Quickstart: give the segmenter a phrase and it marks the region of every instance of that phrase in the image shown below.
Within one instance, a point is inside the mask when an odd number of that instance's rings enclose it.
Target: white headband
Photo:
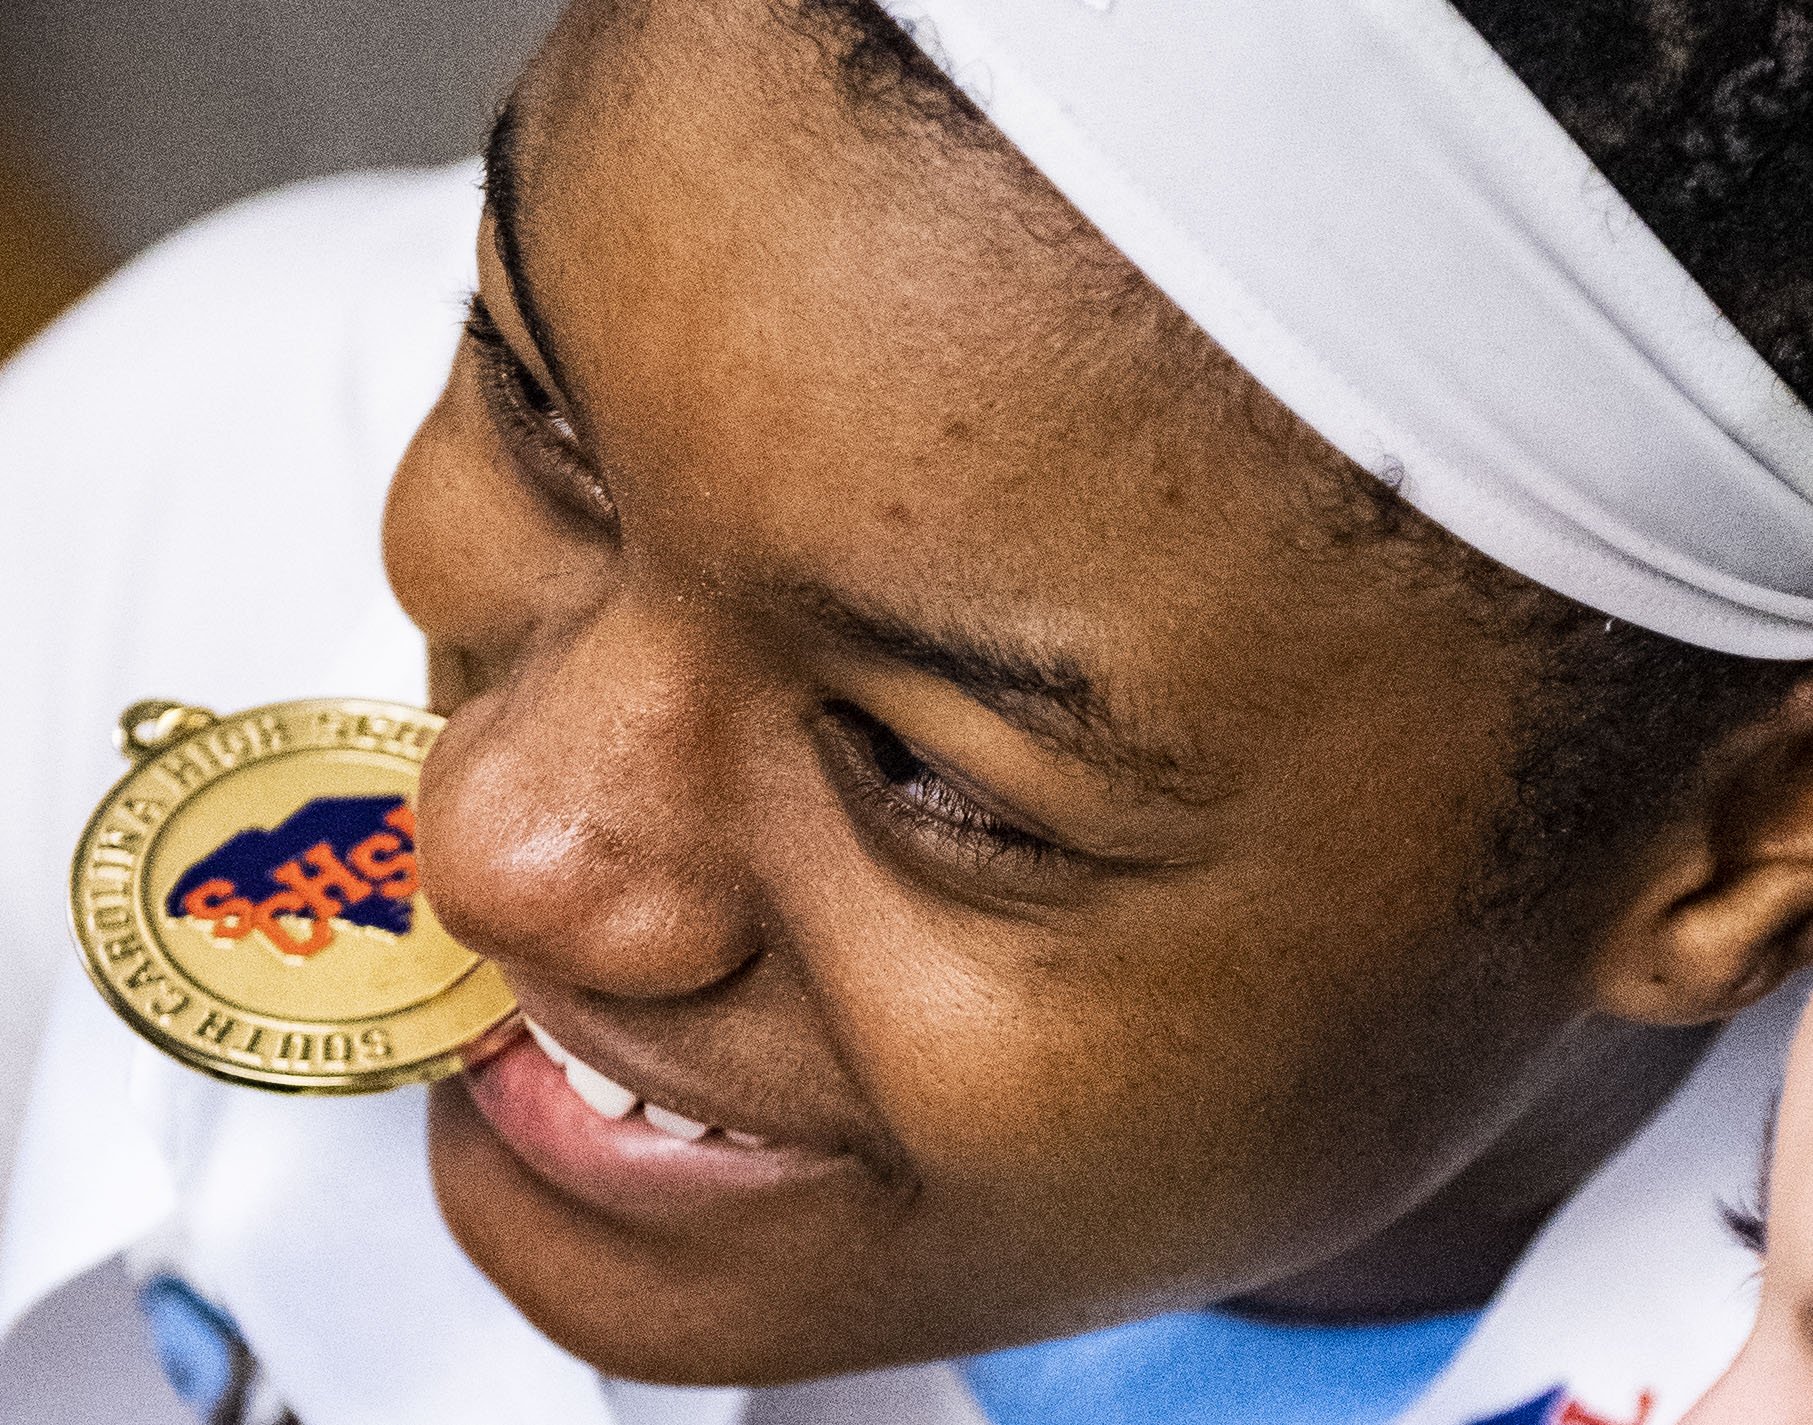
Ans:
[[[1443,0],[883,0],[919,42],[1074,206],[1254,377],[1345,455],[1374,472],[1398,474],[1405,498],[1459,537],[1524,575],[1606,613],[1701,646],[1764,658],[1813,659],[1813,418],[1484,40]]]

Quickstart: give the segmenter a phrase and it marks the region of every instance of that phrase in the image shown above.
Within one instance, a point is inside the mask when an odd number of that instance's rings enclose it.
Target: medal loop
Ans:
[[[215,724],[219,720],[215,714],[204,708],[164,699],[148,699],[136,702],[123,711],[114,733],[114,742],[117,749],[137,765],[157,756],[182,739]]]

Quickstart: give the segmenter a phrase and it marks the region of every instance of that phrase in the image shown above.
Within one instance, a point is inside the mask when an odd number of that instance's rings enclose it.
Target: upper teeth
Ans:
[[[536,1043],[553,1063],[560,1067],[572,1091],[594,1111],[607,1118],[620,1119],[628,1116],[640,1105],[645,1121],[658,1130],[687,1141],[696,1141],[710,1131],[711,1125],[699,1122],[657,1105],[640,1100],[636,1094],[580,1060],[562,1046],[541,1026],[525,1016],[524,1024]],[[750,1146],[751,1136],[738,1133],[733,1136],[745,1146]]]
[[[636,1095],[578,1059],[570,1057],[561,1064],[567,1082],[577,1095],[595,1111],[608,1118],[622,1118],[631,1113],[639,1102]]]

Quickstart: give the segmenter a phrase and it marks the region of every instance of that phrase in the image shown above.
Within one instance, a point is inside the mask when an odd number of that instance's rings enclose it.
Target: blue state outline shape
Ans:
[[[236,893],[256,903],[288,888],[272,879],[273,871],[325,840],[342,860],[353,847],[377,831],[396,835],[412,850],[411,839],[385,824],[384,817],[407,804],[402,795],[360,797],[322,797],[310,801],[276,827],[242,829],[188,868],[173,886],[165,900],[165,913],[175,920],[189,918],[182,903],[193,890],[211,880],[224,879],[233,883]],[[332,920],[404,936],[413,924],[413,897],[393,898],[376,891],[355,905],[344,905]],[[314,919],[305,912],[294,912],[298,918]]]

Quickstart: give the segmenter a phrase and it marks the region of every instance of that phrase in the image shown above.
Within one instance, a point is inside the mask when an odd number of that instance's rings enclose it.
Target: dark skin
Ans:
[[[451,930],[499,962],[527,1008],[572,1048],[667,1084],[672,1107],[814,1145],[831,1165],[813,1185],[757,1213],[694,1216],[670,1232],[629,1226],[554,1189],[497,1139],[458,1082],[435,1090],[429,1142],[444,1214],[472,1258],[553,1338],[606,1371],[654,1380],[757,1383],[957,1354],[1214,1301],[1315,1319],[1375,1319],[1478,1304],[1556,1204],[1673,1088],[1705,1040],[1697,1029],[1752,1000],[1807,954],[1813,864],[1777,854],[1805,806],[1758,807],[1754,768],[1808,757],[1813,702],[1713,753],[1705,789],[1619,865],[1593,868],[1592,926],[1468,925],[1458,908],[1500,807],[1538,651],[1486,627],[1465,588],[1402,577],[1401,560],[1320,540],[1305,493],[1327,478],[1326,454],[1178,320],[1007,153],[855,113],[821,50],[761,5],[653,0],[632,19],[596,3],[571,11],[517,94],[510,203],[494,204],[480,237],[482,320],[396,477],[385,536],[394,587],[430,640],[432,701],[452,718],[424,773],[419,814],[427,893]]]

